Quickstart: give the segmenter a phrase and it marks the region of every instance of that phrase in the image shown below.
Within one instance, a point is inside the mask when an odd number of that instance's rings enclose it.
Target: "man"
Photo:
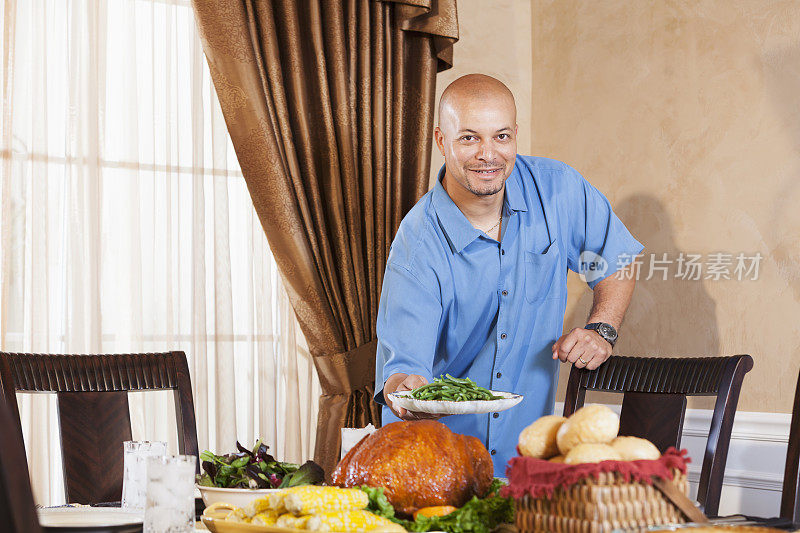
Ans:
[[[513,95],[505,85],[490,76],[471,74],[454,81],[441,96],[435,140],[446,161],[437,183],[406,215],[393,241],[383,283],[377,326],[376,400],[384,404],[383,423],[433,417],[386,404],[387,393],[414,389],[445,373],[475,380],[481,387],[524,394],[524,401],[506,412],[478,415],[453,415],[441,419],[454,432],[477,436],[492,453],[496,476],[504,476],[506,462],[513,456],[520,431],[534,420],[553,411],[559,360],[593,370],[609,357],[634,288],[633,276],[621,276],[622,270],[643,248],[616,217],[605,197],[570,167],[556,160],[516,155],[516,109]],[[587,280],[595,293],[587,328],[575,329],[562,337],[567,269],[578,272],[584,262],[607,270],[589,273]]]

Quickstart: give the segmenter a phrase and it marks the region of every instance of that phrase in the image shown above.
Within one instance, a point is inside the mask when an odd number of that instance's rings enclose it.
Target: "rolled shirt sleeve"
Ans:
[[[442,307],[439,297],[408,268],[395,264],[390,261],[387,265],[383,283],[376,327],[378,340],[378,346],[376,356],[376,389],[375,400],[384,405],[383,386],[388,377],[396,373],[414,374],[421,375],[431,382],[433,363],[439,337]]]
[[[570,202],[574,204],[566,210],[570,213],[571,239],[568,254],[568,266],[571,271],[585,274],[588,285],[593,289],[596,284],[632,262],[635,257],[643,251],[643,245],[636,240],[613,211],[606,197],[573,169],[575,191]],[[593,260],[597,260],[598,255],[605,261],[605,268],[600,271],[585,271],[586,265]],[[584,263],[584,272],[581,272],[581,263]]]

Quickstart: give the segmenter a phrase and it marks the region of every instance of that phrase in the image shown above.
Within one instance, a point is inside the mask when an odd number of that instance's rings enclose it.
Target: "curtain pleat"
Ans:
[[[314,359],[322,388],[318,421],[315,458],[329,473],[338,458],[341,428],[380,423],[378,406],[372,400],[374,388],[375,326],[382,277],[390,244],[403,216],[427,189],[430,157],[436,72],[452,64],[452,45],[457,38],[456,0],[419,0],[389,1],[361,0],[253,1],[193,0],[199,31],[219,99],[247,186]]]

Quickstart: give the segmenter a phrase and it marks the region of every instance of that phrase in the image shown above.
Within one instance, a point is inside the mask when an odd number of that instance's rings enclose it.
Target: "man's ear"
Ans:
[[[442,156],[445,156],[443,142],[444,144],[444,135],[439,126],[436,126],[434,132],[434,139],[437,146]]]
[[[515,137],[517,137],[518,133],[518,124],[515,124],[514,133],[515,133]]]

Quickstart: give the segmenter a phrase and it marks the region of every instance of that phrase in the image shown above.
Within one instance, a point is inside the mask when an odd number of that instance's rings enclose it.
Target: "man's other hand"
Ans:
[[[595,369],[608,359],[612,352],[612,345],[595,331],[581,328],[574,328],[568,333],[559,338],[552,348],[553,359],[558,359],[564,362],[569,362],[579,368]]]
[[[399,418],[407,421],[427,419],[438,419],[443,415],[415,412],[410,411],[395,405],[388,394],[394,392],[398,392],[412,390],[428,383],[425,377],[418,375],[409,375],[401,373],[397,373],[390,376],[386,381],[384,388],[384,397],[388,405],[394,414]]]

